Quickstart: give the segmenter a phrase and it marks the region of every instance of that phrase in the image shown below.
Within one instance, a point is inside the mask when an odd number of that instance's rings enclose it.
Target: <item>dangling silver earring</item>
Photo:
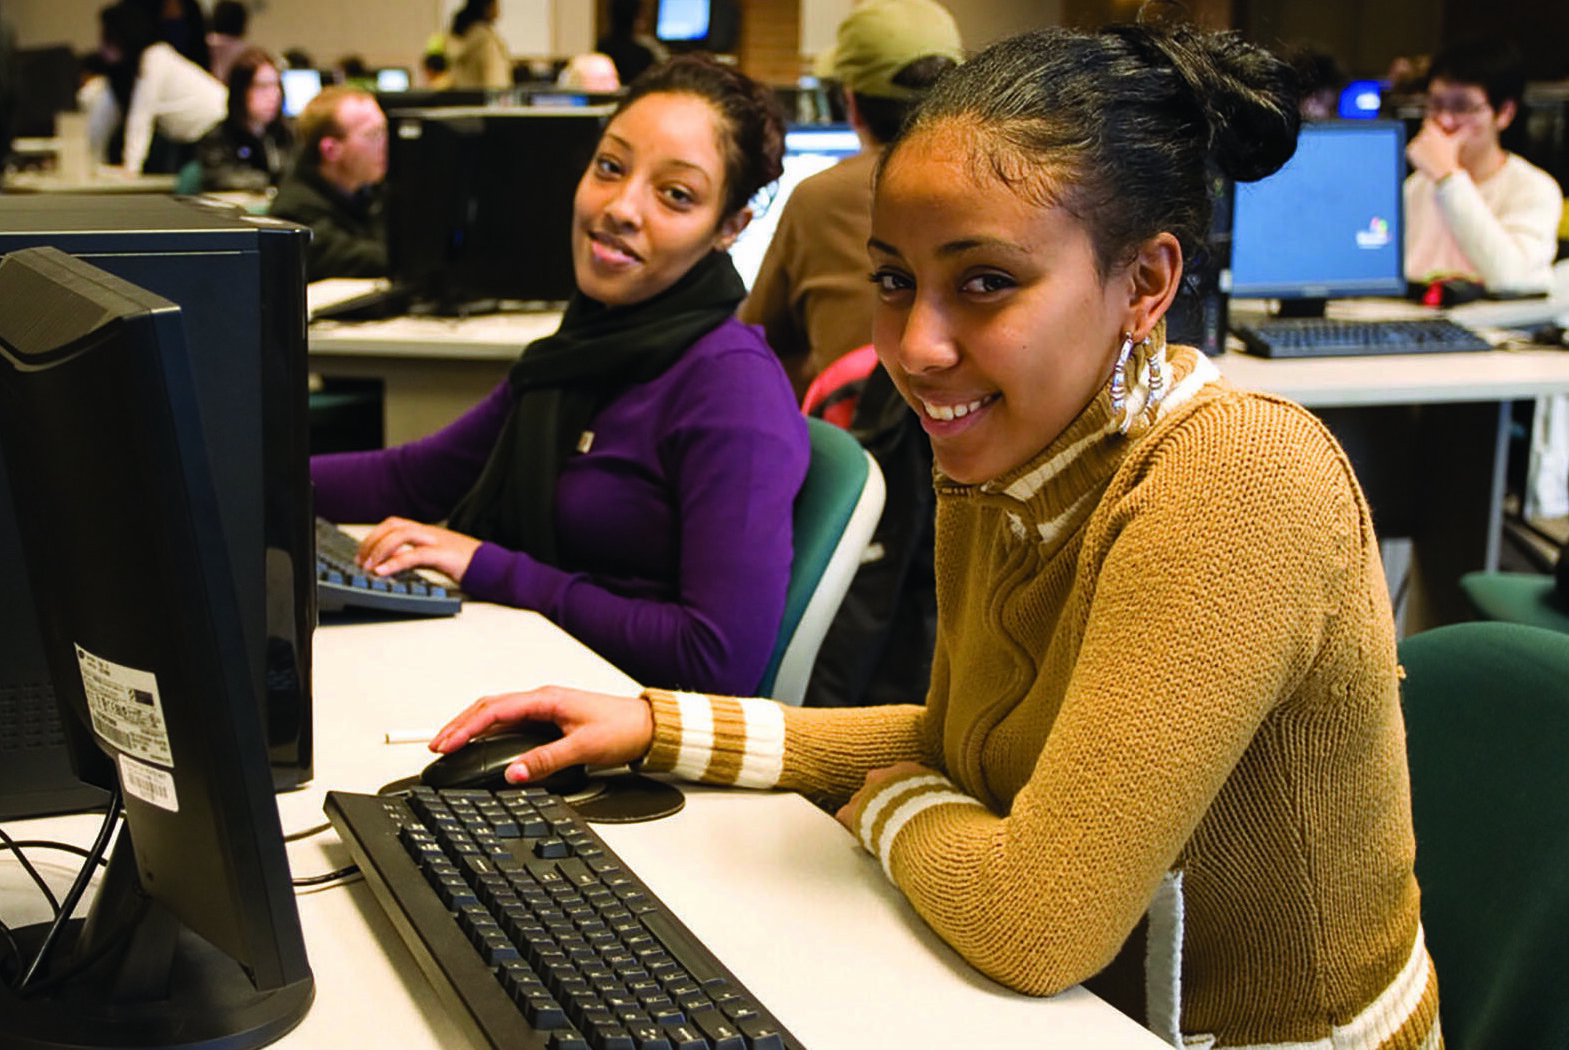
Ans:
[[[1123,416],[1127,395],[1127,365],[1133,346],[1133,338],[1131,333],[1124,333],[1123,338],[1112,373],[1110,391],[1113,421]],[[1123,433],[1127,432],[1131,419],[1123,418],[1118,424],[1118,429]]]
[[[1144,348],[1149,365],[1149,394],[1147,402],[1147,409],[1153,413],[1158,407],[1164,395],[1165,378],[1162,370],[1161,355],[1150,353],[1150,339],[1147,335],[1140,345]]]

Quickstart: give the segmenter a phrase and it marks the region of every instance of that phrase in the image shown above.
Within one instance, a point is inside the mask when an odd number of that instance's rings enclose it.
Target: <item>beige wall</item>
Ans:
[[[296,46],[304,47],[320,65],[330,64],[344,54],[357,53],[372,65],[415,65],[428,36],[446,25],[455,0],[252,0],[251,38],[259,45],[277,52]],[[516,55],[567,54],[592,48],[593,32],[591,5],[585,0],[502,0],[500,31]],[[80,52],[96,47],[98,10],[109,0],[4,0],[6,11],[17,28],[20,45],[27,47],[64,42]]]

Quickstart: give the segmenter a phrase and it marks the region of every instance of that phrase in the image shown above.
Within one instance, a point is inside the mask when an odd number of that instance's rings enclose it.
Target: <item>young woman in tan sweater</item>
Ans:
[[[1011,988],[1045,996],[1099,976],[1097,990],[1175,1044],[1405,1049],[1438,1045],[1437,982],[1421,936],[1393,627],[1370,516],[1347,459],[1316,419],[1285,400],[1236,390],[1194,349],[1165,344],[1163,316],[1207,230],[1206,159],[1235,180],[1260,179],[1294,151],[1298,117],[1289,69],[1233,35],[1122,25],[1094,34],[1050,29],[999,43],[940,80],[880,166],[869,249],[880,298],[873,335],[881,361],[929,431],[936,463],[939,637],[924,706],[818,710],[649,689],[637,701],[556,689],[482,698],[431,744],[445,752],[490,729],[527,718],[557,722],[565,737],[528,754],[509,772],[522,781],[574,762],[630,762],[704,781],[797,790],[829,803],[930,925],[978,969]]]

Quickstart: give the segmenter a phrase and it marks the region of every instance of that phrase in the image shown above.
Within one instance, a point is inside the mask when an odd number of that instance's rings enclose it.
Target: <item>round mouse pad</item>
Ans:
[[[600,791],[588,797],[568,796],[567,801],[584,819],[592,823],[632,823],[653,820],[675,814],[684,807],[685,797],[676,786],[635,773],[626,772],[611,774],[593,774],[591,784],[601,787]]]

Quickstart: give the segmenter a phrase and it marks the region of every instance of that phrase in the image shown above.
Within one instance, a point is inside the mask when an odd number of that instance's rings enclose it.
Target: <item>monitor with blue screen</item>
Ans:
[[[749,289],[760,267],[787,199],[801,181],[860,151],[861,145],[857,133],[847,125],[839,124],[791,126],[787,131],[782,175],[774,186],[766,188],[752,201],[753,219],[731,248],[732,259]]]
[[[1234,297],[1288,300],[1312,300],[1365,296],[1404,296],[1406,285],[1403,270],[1402,182],[1405,174],[1403,125],[1397,121],[1354,120],[1303,124],[1296,154],[1282,169],[1265,179],[1235,186],[1230,294]]]
[[[282,71],[280,75],[284,98],[283,103],[284,113],[291,117],[298,116],[310,99],[321,91],[323,84],[321,71],[313,69],[288,69]]]
[[[710,19],[710,0],[661,0],[657,10],[655,36],[662,41],[702,41],[708,36]]]

